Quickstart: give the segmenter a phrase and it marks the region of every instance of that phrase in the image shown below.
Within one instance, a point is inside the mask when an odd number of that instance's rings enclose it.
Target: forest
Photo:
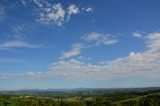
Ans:
[[[96,89],[68,90],[59,90],[61,91],[53,90],[31,90],[11,91],[1,91],[0,94],[0,106],[160,106],[160,90],[146,89],[147,88],[143,89],[110,89],[112,90],[104,89]]]

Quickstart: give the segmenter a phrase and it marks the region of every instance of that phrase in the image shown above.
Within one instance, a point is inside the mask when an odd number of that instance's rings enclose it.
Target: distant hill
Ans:
[[[121,101],[114,103],[114,106],[160,106],[160,93],[155,93],[153,94],[149,94],[144,96],[136,97],[138,98],[129,99]]]
[[[56,89],[43,90],[37,89],[31,89],[12,91],[1,91],[0,94],[0,106],[160,106],[160,91],[158,87],[151,87],[149,88],[120,88],[113,89],[93,88],[84,88],[63,90],[63,89],[56,90]]]

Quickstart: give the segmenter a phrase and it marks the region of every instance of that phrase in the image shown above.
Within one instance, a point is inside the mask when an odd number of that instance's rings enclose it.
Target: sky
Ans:
[[[160,0],[0,0],[0,90],[34,89],[63,88],[116,88],[145,87],[160,86],[160,9]]]

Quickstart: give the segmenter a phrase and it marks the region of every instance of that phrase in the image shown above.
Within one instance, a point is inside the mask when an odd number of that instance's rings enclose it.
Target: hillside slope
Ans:
[[[155,94],[151,94],[143,96],[137,97],[138,98],[129,99],[117,102],[114,103],[114,106],[160,106],[160,93],[153,93]]]

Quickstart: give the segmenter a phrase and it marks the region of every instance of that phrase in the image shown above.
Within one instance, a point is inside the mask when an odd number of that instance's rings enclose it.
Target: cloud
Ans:
[[[68,8],[68,14],[70,15],[75,14],[77,14],[81,11],[79,11],[79,6],[78,8],[75,4],[71,4]]]
[[[146,50],[142,52],[136,52],[132,51],[128,54],[129,55],[124,57],[120,57],[111,61],[103,62],[103,64],[99,63],[95,64],[90,63],[86,61],[75,59],[77,58],[72,58],[68,60],[60,60],[56,62],[54,62],[49,66],[48,71],[36,73],[25,74],[19,75],[20,79],[23,75],[24,78],[33,78],[31,79],[38,78],[55,78],[59,77],[72,80],[84,80],[89,79],[102,80],[106,80],[120,77],[132,77],[136,76],[141,77],[155,78],[159,78],[160,76],[160,66],[159,68],[160,62],[160,33],[151,33],[146,36],[145,35],[146,43]],[[7,76],[8,75],[0,75],[1,78],[6,78]],[[8,76],[10,77],[12,76],[10,75]]]
[[[43,1],[34,0],[34,2],[39,8],[39,13],[38,11],[39,16],[37,20],[38,22],[46,24],[51,24],[51,23],[56,25],[58,26],[62,26],[62,25],[70,20],[72,15],[77,15],[81,13],[80,8],[81,7],[79,7],[74,4],[69,5],[67,8],[64,8],[62,4],[61,3],[53,4],[47,1],[43,2],[45,1],[41,2]],[[90,10],[91,9],[87,9],[88,11],[85,10],[85,12],[89,12]]]
[[[73,45],[72,44],[71,50],[67,52],[62,53],[62,57],[61,55],[60,59],[66,59],[77,55],[81,53],[81,49],[84,48],[82,44],[81,43],[77,43]]]
[[[26,0],[20,0],[21,4],[25,6],[26,6]]]
[[[43,24],[51,24],[59,26],[61,26],[68,22],[68,21],[72,19],[70,18],[74,15],[77,15],[82,13],[86,13],[93,12],[93,9],[90,7],[84,8],[79,6],[75,4],[71,4],[67,6],[63,5],[63,3],[53,3],[52,1],[48,0],[21,0],[17,1],[13,3],[10,3],[15,7],[17,6],[15,5],[21,4],[23,6],[33,5],[32,8],[33,6],[32,10],[35,10],[32,12],[36,12],[34,14],[36,15],[36,19],[35,20],[40,23]],[[4,14],[4,7],[0,5],[0,20]]]
[[[117,77],[141,76],[142,77],[160,77],[160,66],[159,68],[160,60],[160,33],[152,33],[147,36],[146,37],[147,42],[146,43],[147,50],[143,52],[139,52],[135,53],[136,52],[130,52],[128,56],[116,59],[103,64],[96,64],[86,63],[83,61],[78,60],[74,59],[67,60],[65,61],[61,61],[55,62],[50,66],[49,71],[50,75],[59,76],[69,79],[79,80],[90,79],[96,79],[105,80]],[[93,38],[90,39],[92,40],[96,38],[100,36],[96,36]]]
[[[26,27],[22,24],[18,25],[15,25],[11,27],[11,32],[6,33],[7,36],[9,36],[9,40],[4,41],[0,41],[0,50],[8,50],[15,49],[30,48],[38,48],[42,47],[42,45],[32,44],[26,41],[25,42],[25,37],[27,36],[26,34],[28,31]]]
[[[49,4],[47,1],[43,2],[42,2],[39,0],[33,0],[33,1],[38,7],[43,8],[44,6],[44,4]]]
[[[65,19],[65,14],[66,14],[65,10],[64,10],[62,5],[60,4],[62,3],[57,3],[59,4],[55,4],[51,6],[44,8],[42,8],[42,10],[40,14],[40,18],[38,20],[39,22],[46,23],[52,23],[52,22],[59,26],[60,26],[64,23]]]
[[[101,67],[95,65],[89,64],[85,64],[84,62],[76,60],[77,59],[69,59],[71,60],[63,61],[59,61],[54,63],[50,65],[49,70],[47,73],[50,75],[52,76],[50,77],[55,76],[53,77],[57,76],[68,79],[82,80],[83,79],[89,79],[93,77],[97,77],[96,76],[100,70],[99,70]]]
[[[0,49],[3,50],[17,48],[39,48],[40,46],[41,45],[36,45],[30,44],[24,41],[18,40],[10,40],[12,41],[8,41],[1,43],[0,44]]]
[[[77,5],[72,4],[68,7],[68,11],[66,12],[68,12],[68,16],[67,21],[70,20],[71,15],[78,14],[80,12],[79,7],[75,6]]]
[[[143,37],[143,35],[139,32],[135,32],[134,31],[133,36],[139,38]]]
[[[4,7],[1,5],[0,6],[0,21],[3,20],[5,13]]]
[[[83,43],[77,43],[73,45],[72,45],[71,49],[67,52],[63,52],[61,57],[59,58],[61,59],[65,59],[70,58],[74,56],[76,56],[80,54],[82,49],[84,49],[96,46],[103,45],[111,45],[115,43],[117,43],[117,39],[115,37],[108,34],[108,35],[103,34],[99,33],[91,33],[87,35],[81,37],[82,39],[80,40],[83,40]]]
[[[89,7],[84,9],[86,12],[93,12],[93,8]]]
[[[4,15],[4,9],[0,4],[0,16]]]
[[[9,79],[16,79],[14,78],[23,79],[35,79],[33,80],[44,78],[48,76],[46,76],[41,72],[33,73],[35,72],[30,71],[29,72],[17,74],[18,73],[12,74],[7,73],[9,74],[0,74],[0,79],[4,79],[2,80]]]
[[[12,31],[12,36],[17,39],[20,40],[24,39],[26,35],[25,29],[26,31],[27,28],[23,25],[15,25],[17,26],[13,26]],[[10,35],[10,34],[9,33],[9,35]]]
[[[4,58],[0,58],[0,64],[7,64],[14,63],[12,64],[17,63],[25,63],[26,61],[18,59],[10,58],[6,58],[2,57]]]
[[[82,35],[82,39],[83,39],[88,42],[91,43],[93,43],[98,46],[99,45],[111,45],[117,43],[117,38],[116,40],[115,36],[111,36],[110,34],[105,34],[94,32],[91,33],[87,35],[83,36]]]

